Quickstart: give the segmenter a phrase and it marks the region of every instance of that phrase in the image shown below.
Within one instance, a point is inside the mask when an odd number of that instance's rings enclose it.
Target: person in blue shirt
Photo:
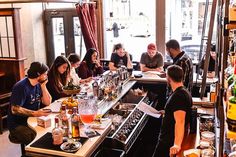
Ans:
[[[29,127],[28,128],[27,121],[28,117],[35,117],[46,116],[50,114],[48,111],[42,110],[40,109],[41,103],[44,105],[49,105],[51,102],[51,97],[46,87],[47,79],[47,74],[48,68],[45,64],[38,62],[32,62],[29,69],[27,73],[28,76],[24,78],[18,82],[13,86],[12,93],[10,100],[10,107],[8,112],[7,123],[10,134],[11,139],[17,140],[26,145],[30,143],[36,136],[36,132]]]

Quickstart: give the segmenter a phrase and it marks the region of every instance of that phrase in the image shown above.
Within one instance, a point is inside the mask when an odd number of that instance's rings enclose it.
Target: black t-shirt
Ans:
[[[174,143],[175,129],[175,125],[174,112],[180,110],[187,112],[186,113],[185,120],[185,127],[190,121],[191,111],[192,103],[192,99],[191,94],[187,91],[185,87],[178,87],[172,94],[167,101],[165,108],[165,114],[163,118],[162,123],[159,139],[159,140],[167,145],[172,146]]]
[[[128,59],[126,55],[125,55],[122,57],[121,57],[116,53],[112,53],[111,58],[111,62],[113,62],[115,67],[118,68],[123,65],[127,67],[127,64],[128,60],[127,62]],[[131,54],[130,56],[131,61],[132,59]]]
[[[215,71],[215,62],[214,58],[210,55],[209,63],[208,70],[210,72]],[[200,62],[200,68],[203,69],[204,69],[205,58],[205,54]]]

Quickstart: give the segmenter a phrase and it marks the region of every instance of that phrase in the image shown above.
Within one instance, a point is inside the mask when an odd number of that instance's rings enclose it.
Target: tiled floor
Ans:
[[[9,141],[8,137],[9,133],[8,131],[4,131],[3,134],[0,134],[0,157],[20,157],[21,155],[20,145],[18,144],[14,144]]]

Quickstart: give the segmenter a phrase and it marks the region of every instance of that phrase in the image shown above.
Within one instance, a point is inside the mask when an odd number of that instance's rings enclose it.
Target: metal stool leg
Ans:
[[[23,157],[25,154],[25,144],[21,144],[21,151]]]

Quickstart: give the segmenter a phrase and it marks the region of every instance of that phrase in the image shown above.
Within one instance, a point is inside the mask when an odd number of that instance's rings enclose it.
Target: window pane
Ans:
[[[8,44],[7,38],[2,38],[1,41],[2,45],[3,57],[9,57],[9,53]]]
[[[14,36],[13,31],[12,17],[7,17],[7,21],[8,31],[8,35],[9,37],[13,37]]]
[[[151,42],[155,42],[156,38],[155,31],[155,27],[156,19],[155,15],[156,11],[155,12],[156,0],[148,0],[144,2],[143,0],[123,0],[119,1],[115,0],[108,1],[104,1],[105,29],[106,29],[105,34],[105,52],[106,50],[105,57],[106,59],[110,59],[110,58],[114,44],[120,43],[124,44],[125,49],[133,56],[133,61],[140,61],[141,54],[147,50],[147,45]]]
[[[0,29],[1,27],[0,32],[1,37],[6,37],[7,36],[6,25],[6,18],[4,17],[0,17]]]
[[[15,49],[14,38],[9,38],[9,42],[10,52],[10,57],[17,57],[15,56],[16,52],[15,54]]]
[[[198,62],[199,55],[202,35],[203,21],[204,19],[205,5],[206,7],[205,0],[196,1],[194,0],[166,0],[166,42],[170,39],[175,39],[179,41],[182,49],[183,50],[194,60],[192,61]],[[205,33],[206,37],[208,35],[208,31],[210,19],[211,5],[212,0],[208,0],[210,1],[208,11],[206,28]],[[212,42],[216,41],[215,40],[215,35],[213,34]],[[202,44],[206,45],[206,41]]]
[[[86,50],[83,37],[81,31],[81,29],[79,19],[78,17],[73,17],[74,34],[75,49],[75,53],[79,54],[81,59],[82,60],[86,52]]]
[[[53,29],[53,34],[54,50],[55,58],[60,55],[65,54],[65,47],[64,30],[64,23],[63,18],[54,18],[52,19]]]

